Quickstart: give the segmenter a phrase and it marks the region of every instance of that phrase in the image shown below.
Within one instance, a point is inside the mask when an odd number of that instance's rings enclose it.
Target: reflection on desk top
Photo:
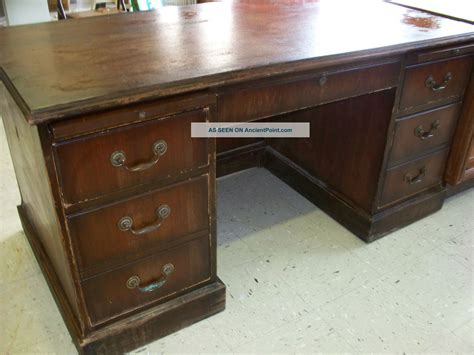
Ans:
[[[4,71],[0,74],[29,121],[35,123],[64,117],[73,113],[91,111],[127,103],[283,73],[320,68],[325,66],[344,63],[377,55],[397,54],[412,49],[435,45],[467,42],[474,40],[474,26],[395,5],[377,1],[345,1],[323,0],[318,2],[287,4],[209,3],[200,5],[164,8],[156,12],[131,13],[0,29],[0,65]]]
[[[386,0],[395,4],[399,4],[404,6],[422,10],[459,20],[474,24],[474,0]]]

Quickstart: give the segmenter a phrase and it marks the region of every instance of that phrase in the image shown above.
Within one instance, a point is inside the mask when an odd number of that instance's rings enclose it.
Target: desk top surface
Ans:
[[[430,12],[435,14],[439,14],[453,18],[465,21],[474,25],[474,1],[470,0],[397,0],[387,0],[393,3],[401,5]]]
[[[375,1],[347,1],[323,0],[279,5],[272,4],[212,3],[179,7],[167,7],[155,12],[123,14],[0,29],[0,75],[29,121],[33,123],[56,119],[70,115],[185,92],[272,75],[311,69],[381,55],[388,55],[429,46],[474,40],[474,26],[460,22],[387,3]]]

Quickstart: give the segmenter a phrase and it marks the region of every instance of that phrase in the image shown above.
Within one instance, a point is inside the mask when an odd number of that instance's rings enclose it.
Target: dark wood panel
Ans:
[[[171,296],[175,296],[211,280],[210,251],[210,237],[206,236],[162,253],[87,280],[83,282],[84,290],[92,326],[159,301],[163,301]],[[149,291],[142,289],[154,284],[165,281],[161,286]],[[138,283],[132,288],[131,277],[139,277]],[[170,264],[174,267],[169,269],[170,274],[165,274],[165,266]]]
[[[395,164],[400,161],[409,157],[420,155],[433,148],[450,142],[455,129],[460,110],[461,104],[457,103],[452,105],[446,106],[429,111],[409,116],[397,121],[396,126],[396,130],[390,157],[392,164]]]
[[[271,146],[293,161],[332,189],[343,195],[351,203],[360,207],[369,212],[374,208],[379,176],[381,171],[384,153],[395,94],[396,90],[392,89],[314,108],[282,117],[282,121],[299,122],[310,122],[310,138],[284,139],[273,139],[269,140]]]
[[[253,144],[260,142],[263,142],[263,139],[259,138],[218,138],[216,141],[216,145],[217,153],[220,154],[239,148],[240,148]]]
[[[444,150],[430,155],[387,170],[380,205],[384,206],[409,197],[426,189],[441,184],[447,156],[448,150]]]
[[[157,11],[121,14],[70,21],[0,28],[0,56],[1,78],[5,81],[30,122],[36,123],[80,113],[95,111],[155,98],[280,74],[299,72],[366,59],[371,56],[399,55],[408,50],[473,41],[474,37],[471,25],[435,16],[427,26],[424,13],[381,2],[346,2],[343,7],[331,0],[303,4],[230,4],[212,3],[175,8],[166,7]]]
[[[471,139],[470,147],[468,150],[468,156],[466,164],[466,170],[470,170],[470,169],[474,168],[474,136],[472,140]]]
[[[376,66],[331,73],[320,73],[313,77],[293,81],[288,78],[278,83],[275,79],[265,85],[250,85],[246,88],[241,88],[218,95],[218,120],[231,122],[244,121],[250,121],[293,111],[376,91],[397,86],[400,67],[400,62],[395,62]]]
[[[86,275],[109,269],[127,262],[183,242],[194,236],[197,232],[209,234],[208,197],[208,174],[187,182],[180,183],[148,194],[96,210],[68,218],[70,234],[77,251],[79,266],[80,270],[87,271]],[[130,230],[120,229],[119,222],[123,217],[131,217],[133,224],[132,228],[136,233],[148,226],[160,225],[159,227],[136,235]],[[158,212],[168,210],[168,215],[159,216]]]
[[[267,148],[266,152],[265,167],[325,212],[361,239],[367,242],[371,242],[424,217],[440,209],[444,201],[445,191],[442,187],[438,186],[404,202],[371,215],[346,203],[340,196],[329,189],[326,185],[309,174],[303,169],[271,148]]]
[[[77,118],[62,121],[51,125],[51,130],[55,139],[59,140],[85,134],[107,130],[113,128],[171,115],[200,108],[206,108],[215,103],[215,96],[204,93],[174,97],[166,99],[127,106],[123,108],[101,112],[95,114],[83,115]]]
[[[38,128],[29,126],[24,119],[23,115],[1,82],[0,84],[0,107],[6,135],[21,196],[22,219],[24,223],[28,223],[35,232],[38,243],[45,252],[49,261],[57,271],[57,277],[60,281],[59,287],[63,288],[71,308],[75,313],[76,317],[80,317],[79,307],[80,303],[79,297],[74,287],[72,265],[73,261],[68,259],[67,246],[55,208],[56,202],[53,195],[53,183],[48,173]]]
[[[254,167],[263,165],[264,157],[264,151],[266,146],[266,142],[262,140],[252,144],[236,148],[232,150],[221,153],[217,156],[217,176],[219,177]]]
[[[445,181],[452,186],[454,186],[474,176],[474,175],[466,175],[466,162],[469,158],[470,145],[474,135],[474,70],[471,70],[470,81],[464,97],[462,110],[453,140],[453,142],[445,174]]]
[[[108,325],[103,325],[92,333],[85,335],[81,333],[75,314],[60,282],[56,272],[40,242],[37,233],[30,224],[20,205],[18,209],[24,230],[60,311],[66,326],[79,353],[90,354],[117,354],[136,349],[146,344],[224,310],[225,306],[225,286],[220,280],[177,297],[167,302],[159,304],[140,313],[134,314]]]
[[[470,44],[460,45],[459,46],[437,47],[433,49],[424,51],[418,51],[407,54],[406,59],[406,65],[411,65],[440,60],[474,53],[474,44]]]
[[[471,68],[472,59],[469,55],[464,57],[420,65],[407,68],[400,105],[400,113],[405,114],[447,103],[456,101],[460,99],[468,81]],[[428,78],[432,78],[433,84],[427,84]]]
[[[134,350],[151,342],[224,310],[226,293],[224,284],[219,280],[215,282],[150,309],[141,314],[133,315],[112,325],[99,329],[94,335],[86,339],[78,348],[86,354],[121,354],[125,352]]]
[[[66,206],[75,203],[92,199],[124,188],[162,180],[194,170],[209,164],[207,140],[203,139],[194,139],[190,137],[191,122],[205,122],[208,115],[207,110],[199,110],[182,114],[163,120],[155,120],[141,124],[133,125],[73,140],[61,142],[55,145],[57,166],[59,171],[63,197]],[[114,166],[111,161],[111,156],[116,152],[121,152],[127,157],[123,166]],[[140,171],[128,171],[124,166],[133,167],[156,159],[160,158],[155,164]],[[167,147],[165,153],[160,155],[153,150],[154,144],[164,139]]]

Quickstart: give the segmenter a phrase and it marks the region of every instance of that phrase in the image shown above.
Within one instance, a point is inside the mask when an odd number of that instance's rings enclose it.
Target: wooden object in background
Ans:
[[[57,0],[48,0],[49,11],[54,12],[57,10]],[[62,3],[65,10],[68,11],[70,10],[70,0],[60,0]]]

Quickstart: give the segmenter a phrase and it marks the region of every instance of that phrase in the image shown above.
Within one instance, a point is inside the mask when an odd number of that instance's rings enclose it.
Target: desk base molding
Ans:
[[[217,173],[217,177],[219,177],[227,175],[254,167],[263,166],[264,162],[266,143],[263,141],[240,147],[218,154],[216,167]]]
[[[442,208],[446,192],[444,187],[436,187],[424,192],[418,196],[405,202],[372,215],[368,215],[365,211],[355,208],[344,201],[322,183],[310,175],[303,169],[276,151],[271,148],[266,148],[265,167],[275,175],[324,211],[350,231],[363,240],[369,243],[435,212]]]
[[[33,227],[29,221],[23,207],[18,205],[18,210],[23,228],[35,256],[42,270],[48,285],[79,354],[120,354],[131,351],[222,311],[225,309],[225,285],[219,280],[176,298],[105,326],[84,333],[80,330],[74,314],[52,265],[39,240]]]

